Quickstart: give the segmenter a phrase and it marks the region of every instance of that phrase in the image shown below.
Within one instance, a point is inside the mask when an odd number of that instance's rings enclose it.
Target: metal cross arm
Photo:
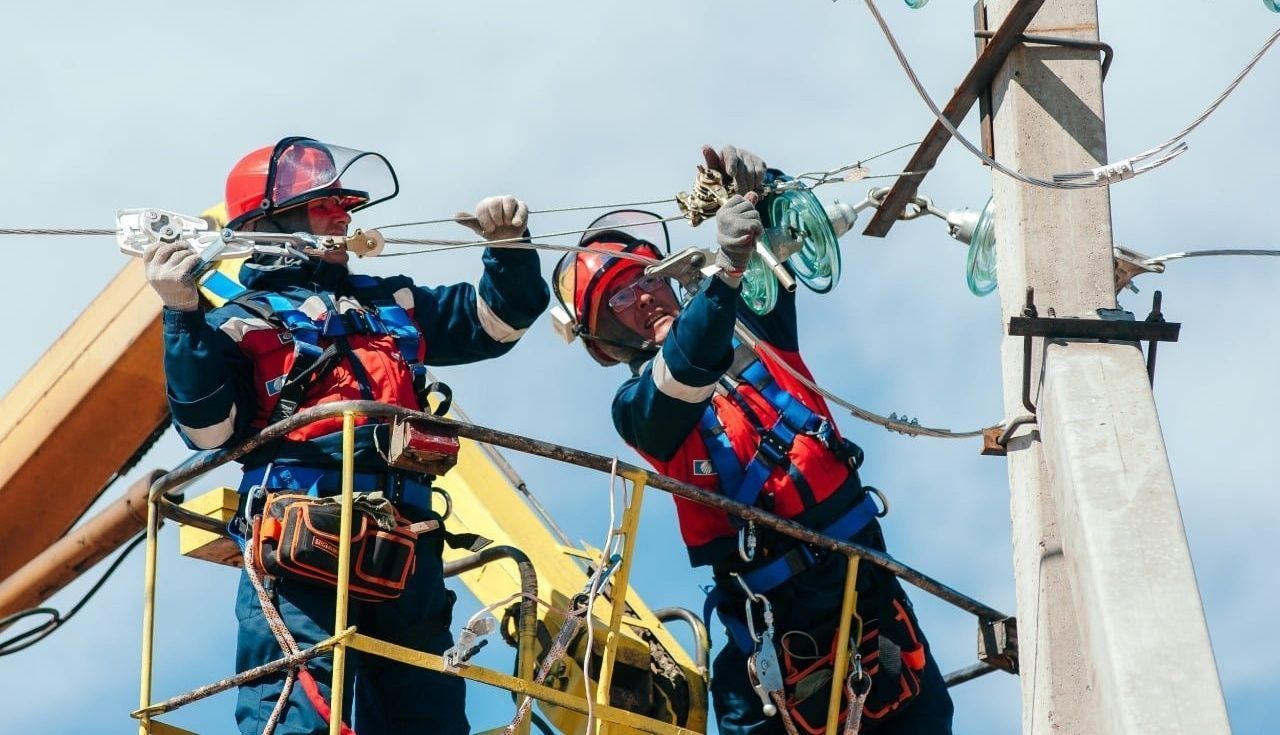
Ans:
[[[978,100],[982,91],[990,85],[1010,52],[1022,41],[1022,34],[1046,0],[1021,0],[1008,14],[985,47],[943,110],[943,114],[957,127]],[[913,200],[925,175],[933,168],[951,136],[941,122],[936,121],[903,170],[911,173],[900,176],[862,234],[869,236],[885,237],[906,205]]]

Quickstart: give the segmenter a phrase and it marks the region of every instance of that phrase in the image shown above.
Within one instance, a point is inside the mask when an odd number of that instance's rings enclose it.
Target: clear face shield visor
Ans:
[[[610,212],[598,217],[587,229],[580,240],[579,245],[584,247],[593,241],[608,240],[607,232],[612,231],[621,232],[630,238],[651,243],[663,256],[670,253],[669,235],[665,223],[659,215],[641,210],[624,209]]]
[[[389,162],[380,154],[332,145],[306,138],[286,138],[277,144],[270,159],[265,190],[266,196],[262,208],[266,214],[290,208],[321,197],[334,197],[344,210],[354,212],[394,197],[398,192],[398,180]]]

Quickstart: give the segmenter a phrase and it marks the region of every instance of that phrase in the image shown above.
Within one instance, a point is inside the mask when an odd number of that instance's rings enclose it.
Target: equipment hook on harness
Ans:
[[[757,539],[754,521],[749,521],[743,528],[739,529],[738,536],[738,553],[742,561],[750,563],[754,560],[757,546]]]
[[[441,516],[441,522],[446,521],[452,516],[453,510],[453,505],[451,496],[448,491],[438,487],[431,487],[431,492],[442,496],[445,502],[445,511]]]
[[[875,495],[879,502],[881,510],[876,515],[877,518],[883,518],[888,514],[890,507],[888,500],[884,493],[877,488],[867,485],[866,490]]]
[[[869,690],[872,684],[870,676],[867,675],[863,666],[861,654],[856,652],[853,659],[853,668],[850,675],[850,681],[856,686],[866,686],[861,692],[854,688],[855,696],[861,697],[866,694]]]

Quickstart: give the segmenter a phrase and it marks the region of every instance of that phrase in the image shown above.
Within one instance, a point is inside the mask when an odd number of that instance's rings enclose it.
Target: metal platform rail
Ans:
[[[199,453],[152,483],[148,505],[139,708],[131,715],[139,721],[139,735],[182,732],[153,718],[188,702],[277,671],[299,666],[311,657],[332,652],[334,673],[331,691],[330,734],[339,735],[342,725],[343,673],[349,648],[490,685],[573,711],[594,716],[599,723],[659,735],[695,735],[694,731],[609,705],[610,685],[637,536],[640,505],[646,485],[728,513],[811,545],[876,565],[928,593],[978,617],[980,638],[991,639],[993,631],[1013,630],[1010,617],[874,549],[823,535],[795,522],[676,480],[608,457],[436,415],[372,401],[342,401],[306,409],[231,448]],[[617,533],[623,540],[622,559],[613,575],[613,592],[605,648],[594,702],[536,682],[533,670],[536,614],[532,600],[524,597],[519,614],[518,677],[467,664],[449,668],[441,656],[398,646],[360,634],[347,621],[352,506],[354,494],[354,444],[356,416],[378,419],[403,418],[447,429],[464,438],[607,473],[614,472],[632,484],[631,499],[624,510]],[[226,536],[223,524],[173,503],[171,494],[200,476],[314,421],[343,417],[342,506],[334,635],[313,648],[156,704],[151,701],[159,523],[162,517]],[[517,549],[493,549],[455,563],[454,573],[502,558],[514,559],[521,568],[521,587],[538,585],[536,575]],[[849,563],[838,641],[841,649],[848,646],[857,564]],[[825,735],[835,735],[842,692],[833,686]],[[833,681],[844,680],[847,651],[837,650]],[[1016,671],[1016,663],[992,657],[996,667]],[[527,718],[517,732],[527,733]]]

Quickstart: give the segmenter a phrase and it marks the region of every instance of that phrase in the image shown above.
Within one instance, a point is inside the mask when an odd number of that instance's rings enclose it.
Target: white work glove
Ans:
[[[745,196],[734,195],[723,203],[716,214],[718,252],[715,263],[721,268],[721,277],[732,286],[738,286],[742,275],[755,248],[756,240],[763,230],[761,217],[755,206],[757,195],[753,191]]]
[[[199,309],[199,295],[194,271],[201,262],[198,254],[190,247],[182,243],[157,243],[145,249],[143,259],[147,281],[160,297],[165,306],[176,311],[189,312]]]
[[[707,167],[721,172],[733,183],[735,192],[744,195],[750,192],[763,193],[764,179],[767,167],[764,161],[754,153],[731,145],[724,146],[717,155],[713,147],[703,145],[703,153]]]
[[[516,240],[522,237],[526,228],[529,210],[525,202],[508,195],[488,197],[480,201],[476,206],[474,213],[462,212],[455,215],[455,220],[489,241],[504,240]]]

